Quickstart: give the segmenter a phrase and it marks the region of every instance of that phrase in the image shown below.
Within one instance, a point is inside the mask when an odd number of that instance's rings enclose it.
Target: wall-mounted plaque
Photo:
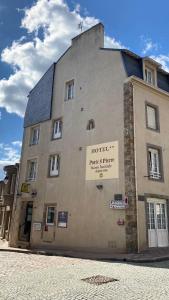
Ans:
[[[41,223],[39,222],[40,223],[37,222],[35,223],[33,223],[33,230],[36,231],[40,231],[41,229]]]
[[[115,142],[110,142],[96,145],[88,146],[86,152],[86,180],[90,180],[109,179],[118,178],[119,176],[119,169],[118,148],[118,141],[113,141]]]
[[[68,212],[63,211],[59,211],[61,212],[58,212],[58,222],[57,226],[59,227],[66,228],[67,227],[68,217]]]

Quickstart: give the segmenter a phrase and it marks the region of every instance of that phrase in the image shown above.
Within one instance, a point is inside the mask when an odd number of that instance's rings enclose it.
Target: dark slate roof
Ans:
[[[133,76],[133,75],[138,77],[142,79],[143,79],[143,75],[142,60],[141,58],[138,58],[132,55],[131,55],[124,51],[121,51],[122,56],[125,69],[128,76]]]
[[[55,67],[55,63],[54,63],[43,76],[34,88],[33,88],[28,97],[28,101],[24,120],[24,127],[26,127],[34,125],[40,122],[42,122],[50,119],[51,117],[51,107],[52,103],[53,87],[54,75]]]
[[[144,58],[142,58],[127,50],[123,49],[120,50],[122,55],[124,66],[128,77],[133,75],[143,79],[143,73],[142,62]],[[154,60],[154,64],[155,62],[157,66],[157,86],[161,89],[165,91],[169,92],[169,74],[165,71],[160,68],[162,66],[156,62]]]
[[[158,87],[168,92],[169,92],[169,75],[166,73],[161,71],[157,71],[157,83]]]
[[[101,48],[101,50],[114,51],[118,51],[121,53],[124,66],[126,73],[126,74],[128,77],[133,76],[135,76],[141,79],[143,79],[143,69],[142,65],[143,59],[148,59],[146,60],[152,61],[153,64],[156,64],[157,68],[157,86],[161,89],[165,91],[169,92],[169,73],[168,73],[162,69],[161,70],[161,65],[156,62],[152,59],[147,57],[143,58],[134,53],[127,49],[117,49],[105,48]]]

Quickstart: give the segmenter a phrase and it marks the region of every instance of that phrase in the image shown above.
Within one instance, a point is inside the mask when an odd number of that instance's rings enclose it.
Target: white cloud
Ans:
[[[3,167],[7,165],[11,165],[19,162],[20,158],[20,147],[18,150],[18,146],[16,149],[17,144],[15,144],[15,142],[10,143],[12,144],[8,144],[0,143],[0,175],[4,176],[3,175]],[[17,142],[19,142],[18,140]]]
[[[168,73],[169,71],[169,55],[160,55],[156,56],[151,56],[152,60],[153,59],[162,65],[163,69],[167,71]]]
[[[112,48],[121,49],[126,47],[120,43],[122,42],[118,41],[117,41],[113,38],[106,36],[105,37],[105,47],[110,48]]]
[[[5,107],[8,112],[14,112],[21,116],[23,116],[26,106],[28,93],[52,63],[57,60],[62,53],[66,50],[70,43],[71,38],[79,34],[78,24],[83,21],[83,30],[85,30],[99,22],[99,20],[90,16],[86,16],[82,17],[80,14],[80,5],[76,5],[75,9],[71,12],[64,0],[37,0],[35,4],[29,9],[24,9],[24,16],[21,23],[21,27],[27,31],[27,37],[22,37],[17,41],[13,41],[12,45],[6,48],[2,51],[1,60],[11,66],[14,72],[7,78],[0,80],[0,106]],[[106,47],[120,48],[123,47],[120,42],[116,41],[115,38],[105,37],[105,41]]]
[[[20,141],[14,141],[13,140],[12,145],[20,147],[22,146],[22,142]]]
[[[152,39],[148,38],[149,39],[146,39],[142,36],[141,38],[142,42],[144,45],[143,47],[142,54],[147,55],[145,54],[150,53],[150,51],[158,50],[158,44],[153,42]]]

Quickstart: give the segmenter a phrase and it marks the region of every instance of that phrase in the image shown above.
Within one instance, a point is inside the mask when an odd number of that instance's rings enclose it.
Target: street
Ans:
[[[131,299],[169,299],[169,261],[143,264],[134,264],[114,262],[105,262],[64,257],[37,255],[24,253],[6,252],[1,251],[0,254],[0,299],[7,300],[17,299],[22,300],[32,299],[41,300],[71,300],[69,299],[77,300],[94,299],[101,300],[105,299],[110,300],[116,299],[120,300]],[[100,284],[92,284],[94,280],[89,283],[82,280],[97,275],[106,276],[106,278],[116,279],[116,281]]]

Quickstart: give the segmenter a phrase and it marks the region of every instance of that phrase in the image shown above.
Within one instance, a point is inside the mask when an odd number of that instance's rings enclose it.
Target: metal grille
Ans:
[[[81,280],[84,281],[88,283],[97,285],[106,284],[106,283],[118,281],[118,279],[116,279],[100,275],[96,275],[96,276],[89,277]]]

